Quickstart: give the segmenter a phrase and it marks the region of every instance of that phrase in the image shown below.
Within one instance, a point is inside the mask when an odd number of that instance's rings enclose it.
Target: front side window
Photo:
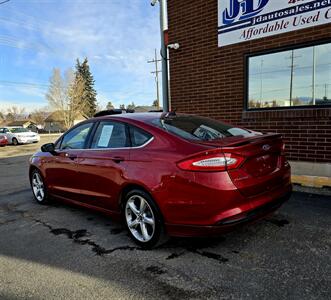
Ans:
[[[331,43],[314,46],[251,57],[248,58],[248,98],[247,109],[253,109],[305,106],[318,105],[331,105]]]
[[[129,138],[127,132],[126,126],[124,123],[109,121],[100,122],[100,123],[93,138],[91,146],[92,149],[105,149],[114,148],[112,149],[130,147]]]
[[[67,133],[63,137],[60,149],[84,149],[86,141],[87,141],[88,135],[93,125],[93,123],[85,123],[71,130]]]

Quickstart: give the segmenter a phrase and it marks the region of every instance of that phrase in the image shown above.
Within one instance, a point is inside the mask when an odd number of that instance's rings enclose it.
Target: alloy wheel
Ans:
[[[37,201],[41,202],[44,200],[45,194],[44,184],[40,174],[37,172],[36,171],[33,175],[32,180],[32,187],[34,195],[37,200]]]
[[[133,236],[139,241],[143,243],[149,242],[153,238],[155,231],[155,219],[153,211],[146,199],[139,195],[132,195],[128,200],[126,204],[125,213],[126,221],[129,229]]]

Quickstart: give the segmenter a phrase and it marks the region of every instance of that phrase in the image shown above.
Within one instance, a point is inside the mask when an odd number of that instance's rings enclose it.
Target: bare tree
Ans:
[[[103,110],[103,108],[99,102],[97,102],[96,111],[97,112],[99,112]]]
[[[0,112],[0,124],[4,123],[5,121],[5,116],[1,110]]]
[[[67,95],[69,102],[69,107],[68,105],[69,111],[67,117],[68,125],[72,126],[74,122],[74,121],[79,113],[83,113],[87,108],[88,103],[87,102],[85,95],[86,91],[85,86],[85,81],[81,75],[77,74],[76,74],[73,78],[71,73],[70,70],[67,74],[67,81],[69,84],[67,88]]]
[[[45,120],[47,117],[48,113],[43,109],[37,109],[39,110],[35,110],[30,114],[29,118],[36,124],[39,125],[43,125]]]
[[[10,121],[15,121],[23,118],[24,116],[25,109],[26,108],[22,107],[13,106],[7,109],[7,115],[6,119],[10,119]]]
[[[76,75],[70,68],[66,73],[64,78],[63,78],[59,69],[55,68],[52,75],[50,79],[50,85],[48,93],[47,92],[46,97],[52,109],[57,111],[60,115],[66,129],[72,127],[76,118],[78,114],[83,112],[86,107],[86,103],[83,102],[85,90],[84,89],[85,84],[83,79],[80,75]]]

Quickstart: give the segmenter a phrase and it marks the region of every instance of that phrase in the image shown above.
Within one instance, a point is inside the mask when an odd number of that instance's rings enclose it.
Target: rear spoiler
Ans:
[[[250,136],[252,137],[241,138],[238,142],[237,138],[235,141],[231,141],[231,138],[226,138],[209,141],[195,141],[196,143],[206,145],[222,147],[237,147],[244,146],[244,145],[257,143],[263,141],[263,140],[278,139],[282,137],[282,135],[277,133],[265,133],[267,134],[260,135]]]
[[[282,137],[282,135],[277,133],[267,133],[267,134],[256,136],[251,137],[247,137],[244,141],[238,142],[229,143],[223,146],[228,147],[239,147],[244,145],[251,144],[257,142],[261,142],[262,140],[266,140],[271,138],[273,139],[277,139]]]

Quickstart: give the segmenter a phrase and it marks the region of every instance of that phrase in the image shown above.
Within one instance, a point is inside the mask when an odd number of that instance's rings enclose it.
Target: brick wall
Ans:
[[[271,49],[320,40],[331,39],[331,24],[311,28],[220,48],[218,47],[217,28],[218,13],[216,0],[194,0],[190,1],[178,0],[168,0],[169,32],[169,43],[180,42],[180,49],[176,51],[170,50],[170,70],[171,106],[181,112],[195,113],[223,120],[252,129],[267,132],[275,132],[282,133],[287,146],[287,152],[289,160],[295,160],[319,162],[331,162],[331,108],[299,109],[293,109],[265,111],[244,111],[245,85],[245,55]]]

